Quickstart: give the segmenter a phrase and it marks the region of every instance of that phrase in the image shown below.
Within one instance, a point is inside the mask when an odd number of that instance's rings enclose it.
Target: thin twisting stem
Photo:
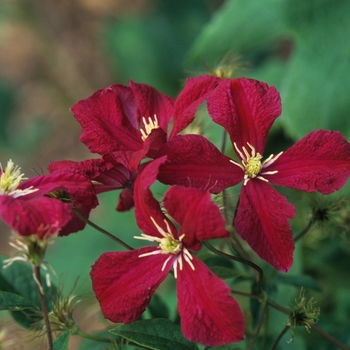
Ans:
[[[219,250],[214,247],[209,243],[207,241],[203,241],[204,245],[211,251],[218,255],[220,255],[230,260],[237,261],[242,263],[248,265],[254,269],[259,273],[258,286],[258,290],[260,295],[262,293],[262,289],[263,271],[259,266],[250,261],[243,258],[227,254]]]
[[[45,298],[44,292],[41,281],[40,269],[40,265],[33,265],[33,272],[34,278],[38,287],[38,290],[41,306],[46,327],[46,331],[48,340],[48,345],[50,350],[54,349],[53,345],[53,341],[51,327],[49,319],[47,306]]]
[[[294,237],[294,242],[296,242],[301,238],[309,231],[312,226],[313,226],[314,222],[313,220],[310,220],[305,228],[299,233]]]
[[[341,343],[335,338],[331,335],[323,330],[317,326],[311,323],[310,328],[312,329],[330,342],[337,346],[339,349],[344,350],[349,350],[348,347]],[[270,300],[267,300],[268,305],[269,305],[278,310],[288,315],[290,314],[290,310],[289,310],[274,302]]]
[[[134,248],[130,246],[126,243],[117,237],[105,230],[99,226],[92,222],[83,215],[81,213],[77,208],[73,207],[74,212],[75,212],[80,219],[89,225],[105,235],[118,243],[124,247],[129,250],[133,250]]]
[[[275,341],[271,349],[271,350],[275,350],[276,349],[279,342],[287,331],[290,329],[290,324],[287,324],[279,335]]]

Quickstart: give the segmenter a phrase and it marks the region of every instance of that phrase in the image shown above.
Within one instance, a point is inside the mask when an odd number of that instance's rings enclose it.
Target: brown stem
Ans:
[[[49,349],[52,350],[54,349],[53,345],[53,341],[51,327],[49,319],[47,306],[45,298],[44,292],[41,281],[40,269],[40,265],[33,265],[33,275],[35,280],[38,287],[38,291],[42,310],[45,323],[46,327],[46,331],[48,340]]]
[[[230,260],[237,261],[242,263],[248,265],[257,271],[259,275],[258,284],[258,291],[260,295],[262,293],[262,289],[263,271],[259,266],[250,261],[243,258],[227,254],[219,250],[214,247],[209,243],[207,241],[203,241],[203,243],[208,249],[216,254],[224,257]]]
[[[80,219],[89,225],[94,228],[108,237],[112,239],[124,247],[129,250],[133,250],[134,248],[130,246],[126,243],[117,237],[100,227],[85,217],[77,208],[73,207],[73,210]]]

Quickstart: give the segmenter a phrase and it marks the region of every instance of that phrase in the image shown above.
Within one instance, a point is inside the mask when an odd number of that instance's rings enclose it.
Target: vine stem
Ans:
[[[299,233],[294,237],[294,242],[296,242],[306,234],[310,229],[314,223],[314,221],[313,220],[309,220],[309,221],[306,227]]]
[[[39,298],[40,300],[41,306],[46,327],[46,331],[48,340],[49,349],[52,350],[54,349],[53,345],[53,341],[51,327],[49,319],[47,306],[41,280],[40,269],[40,264],[38,265],[33,265],[33,273],[34,279],[38,287]]]
[[[73,210],[80,219],[98,231],[102,233],[108,237],[115,241],[124,247],[129,250],[134,250],[134,248],[130,246],[126,243],[117,237],[107,231],[94,223],[85,217],[77,208],[73,207]]]
[[[258,289],[260,295],[262,293],[262,289],[263,271],[259,266],[250,261],[243,258],[227,254],[219,250],[214,247],[209,243],[207,241],[203,241],[203,243],[208,249],[216,254],[224,257],[230,260],[237,261],[244,264],[248,265],[257,271],[259,275],[258,284]]]
[[[278,344],[282,338],[290,328],[291,326],[290,324],[286,324],[284,328],[275,341],[271,349],[271,350],[275,350],[276,349]]]
[[[344,350],[349,350],[349,348],[343,344],[338,341],[338,340],[328,333],[324,331],[324,330],[313,324],[312,325],[311,323],[310,328],[316,332],[324,338],[338,347],[339,349]],[[287,315],[290,315],[291,311],[288,309],[280,305],[269,299],[266,299],[266,304],[274,308]],[[261,300],[263,300],[264,296],[265,295],[256,295],[238,291],[232,290],[231,289],[231,293]],[[283,333],[281,337],[285,334]]]
[[[313,324],[311,324],[310,327],[312,329],[330,342],[337,346],[339,349],[344,350],[349,350],[348,347],[338,341],[338,340],[328,333],[324,331],[324,330]],[[268,299],[267,303],[274,308],[288,315],[290,314],[290,310],[289,310],[274,302]]]

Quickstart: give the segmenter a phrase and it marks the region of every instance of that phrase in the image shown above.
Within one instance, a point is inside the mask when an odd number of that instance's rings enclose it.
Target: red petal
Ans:
[[[198,135],[186,135],[182,136],[176,136],[174,139],[163,146],[160,153],[167,155],[167,160],[165,164],[161,166],[159,171],[158,180],[166,184],[196,187],[208,190],[212,193],[218,193],[228,187],[233,186],[239,183],[243,180],[244,174],[243,170],[231,163],[229,158],[223,154],[211,143],[205,137]]]
[[[210,115],[214,121],[225,128],[229,134],[232,142],[236,143],[240,150],[244,147],[247,148],[247,142],[255,147],[256,151],[263,155],[268,132],[274,121],[281,113],[281,106],[279,93],[274,87],[270,87],[265,83],[256,80],[244,78],[230,80],[223,80],[208,98],[207,108]]]
[[[152,221],[151,216],[159,226],[165,231],[167,231],[167,227],[165,223],[166,218],[164,214],[162,213],[159,202],[154,198],[152,193],[148,188],[155,182],[158,172],[159,166],[165,161],[166,157],[161,157],[149,163],[139,174],[135,182],[134,189],[135,213],[136,221],[138,226],[145,234],[157,237],[163,237],[158,230]],[[167,219],[168,225],[173,229],[173,234],[177,235],[176,230],[171,222]]]
[[[172,186],[167,192],[163,201],[169,215],[173,217],[181,226],[180,234],[185,233],[184,242],[186,248],[193,250],[199,249],[200,247],[199,241],[201,240],[228,237],[229,233],[225,228],[225,221],[218,207],[211,201],[211,197],[209,192],[194,188],[188,188],[180,186]]]
[[[213,273],[200,261],[194,257],[192,261],[195,268],[194,272],[187,263],[184,263],[183,270],[178,272],[177,284],[178,306],[181,321],[182,331],[185,337],[192,341],[201,343],[207,346],[217,346],[240,341],[244,339],[244,317],[236,300],[230,296],[230,290],[226,284]]]
[[[66,190],[74,202],[78,202],[84,206],[91,209],[97,206],[98,202],[94,187],[90,181],[84,176],[77,173],[68,173],[63,170],[61,171],[56,171],[50,174],[35,177],[21,183],[18,188],[21,189],[25,189],[31,186],[38,190],[23,197],[24,200],[28,200],[35,197],[39,197],[47,194],[50,192],[60,190]]]
[[[27,201],[9,196],[4,195],[0,197],[0,215],[5,222],[17,232],[21,235],[28,236],[33,234],[43,238],[48,235],[54,234],[67,224],[72,219],[72,214],[71,205],[63,203],[61,201],[54,199],[45,197],[37,198]]]
[[[102,254],[92,267],[90,274],[92,281],[92,286],[101,307],[102,312],[106,318],[114,322],[119,322],[128,323],[137,320],[144,311],[149,303],[153,294],[160,284],[166,277],[172,266],[171,261],[168,262],[163,272],[162,267],[165,261],[170,256],[162,254],[153,255],[145,257],[139,257],[139,255],[156,250],[150,247],[146,247],[138,250],[123,252],[115,252]]]
[[[319,191],[324,194],[329,194],[341,188],[346,182],[350,175],[350,144],[346,140],[339,132],[333,131],[318,130],[310,133],[291,147],[285,152],[273,163],[265,171],[276,170],[279,172],[275,175],[265,176],[273,183],[279,185],[298,189],[309,192]]]
[[[236,217],[234,223],[238,233],[248,242],[251,247],[261,258],[265,260],[277,269],[286,272],[291,267],[293,260],[294,243],[290,226],[287,219],[295,216],[295,208],[280,194],[270,185],[260,180],[249,180],[246,186],[242,186],[239,205]]]
[[[80,140],[92,151],[103,155],[107,153],[119,150],[128,151],[136,151],[142,148],[141,134],[139,130],[139,123],[136,102],[130,88],[120,85],[111,85],[110,87],[102,89],[98,91],[88,98],[80,101],[72,107],[72,111],[75,117],[82,126],[82,133]]]
[[[128,189],[125,189],[120,193],[116,210],[120,212],[122,212],[130,210],[134,205],[134,200],[132,192]]]
[[[170,119],[173,115],[173,109],[174,99],[159,92],[154,88],[148,85],[144,84],[135,83],[130,79],[129,84],[131,89],[137,102],[139,118],[140,120],[144,117],[147,121],[150,117],[153,121],[155,115],[158,119],[159,125],[164,132],[167,132],[168,124]]]
[[[195,117],[195,114],[200,104],[204,102],[205,99],[209,92],[211,92],[218,83],[220,79],[214,76],[206,75],[187,79],[185,87],[183,88],[175,102],[174,109],[174,122],[173,129],[171,133],[170,138],[171,139],[177,134],[183,130],[192,122]]]

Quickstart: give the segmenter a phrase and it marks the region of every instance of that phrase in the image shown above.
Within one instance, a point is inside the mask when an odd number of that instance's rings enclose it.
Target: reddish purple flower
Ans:
[[[217,84],[218,78],[211,76],[204,76],[188,79],[184,88],[176,100],[159,92],[149,85],[129,82],[129,87],[121,85],[113,85],[98,91],[88,98],[79,102],[72,107],[72,112],[82,127],[82,134],[80,139],[91,151],[104,155],[113,153],[113,157],[116,162],[124,162],[120,158],[128,154],[130,169],[135,172],[141,160],[145,157],[155,158],[160,146],[170,140],[177,134],[188,126],[194,120],[196,109],[204,100],[206,96]],[[172,129],[170,130],[169,124],[172,119]]]
[[[90,180],[91,180],[97,194],[113,190],[123,189],[119,196],[118,204],[116,209],[119,211],[126,211],[130,209],[134,206],[133,193],[133,188],[137,173],[130,170],[127,167],[120,163],[113,164],[102,159],[92,159],[79,162],[65,160],[51,163],[47,169],[51,172],[59,170],[68,173],[77,173],[85,176]]]
[[[58,231],[61,236],[83,229],[86,224],[74,214],[72,210],[72,205],[79,209],[83,215],[87,217],[91,209],[98,204],[94,189],[90,181],[85,177],[78,174],[67,174],[60,172],[56,172],[52,174],[39,176],[24,181],[23,174],[20,173],[20,168],[14,166],[11,160],[3,171],[1,167],[0,176],[0,215],[3,220],[17,232],[21,235],[26,236],[34,234],[42,238],[48,235],[56,234]]]
[[[137,320],[146,308],[154,292],[172,269],[177,282],[178,309],[180,314],[183,334],[190,340],[212,346],[239,341],[244,338],[244,318],[238,304],[230,295],[229,287],[192,254],[201,248],[201,240],[226,237],[230,234],[225,229],[225,222],[217,206],[211,202],[210,193],[199,189],[174,186],[167,191],[163,203],[167,213],[173,220],[164,214],[158,202],[153,196],[149,188],[156,178],[159,166],[165,159],[160,158],[148,164],[139,175],[135,183],[135,212],[137,223],[143,233],[137,238],[157,243],[157,245],[126,252],[114,252],[102,254],[92,267],[91,274],[93,288],[105,317],[114,322],[128,323]],[[174,225],[175,220],[179,226]]]
[[[178,136],[162,148],[162,153],[167,155],[167,163],[160,169],[159,180],[165,183],[209,188],[215,194],[228,187],[243,182],[234,224],[239,234],[246,240],[259,256],[279,270],[286,271],[291,267],[294,244],[288,219],[294,218],[296,208],[287,202],[286,198],[277,192],[270,184],[274,184],[310,192],[318,191],[324,194],[329,194],[341,188],[350,176],[350,145],[339,132],[320,130],[312,132],[299,141],[286,151],[268,157],[262,161],[267,135],[274,121],[281,113],[280,97],[276,89],[256,80],[242,78],[232,80],[223,80],[207,98],[207,109],[213,121],[224,127],[230,136],[238,160],[233,160],[220,153],[217,148],[203,137],[195,135]]]

